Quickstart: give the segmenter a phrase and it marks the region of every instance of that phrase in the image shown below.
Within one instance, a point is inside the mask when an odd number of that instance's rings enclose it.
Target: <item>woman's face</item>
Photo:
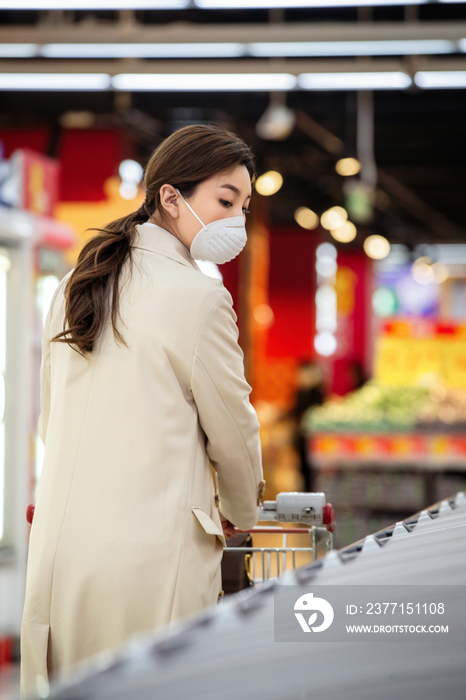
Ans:
[[[235,216],[245,216],[251,196],[251,182],[248,170],[244,165],[239,165],[230,170],[223,171],[205,180],[198,185],[193,195],[186,199],[194,211],[205,225],[217,220]],[[185,246],[189,249],[194,238],[202,227],[200,223],[177,192],[173,186],[164,184],[160,190],[160,197],[165,215],[162,221],[157,212],[151,217],[150,221],[168,229],[183,242]]]

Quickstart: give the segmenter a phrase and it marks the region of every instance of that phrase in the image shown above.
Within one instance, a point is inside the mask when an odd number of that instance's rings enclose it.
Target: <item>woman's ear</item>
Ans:
[[[162,208],[168,213],[169,213],[172,218],[176,219],[179,217],[178,196],[176,190],[173,186],[168,184],[161,185],[159,192],[160,200]]]

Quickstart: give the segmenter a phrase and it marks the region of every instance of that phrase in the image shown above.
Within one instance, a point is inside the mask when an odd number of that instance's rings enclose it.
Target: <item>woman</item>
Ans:
[[[193,258],[223,263],[237,256],[246,243],[245,218],[255,172],[253,154],[239,137],[219,127],[196,125],[177,130],[154,151],[145,170],[146,200],[139,210],[108,225],[84,245],[74,269],[63,278],[53,299],[44,328],[41,371],[41,410],[38,429],[46,448],[31,531],[21,639],[21,696],[42,692],[50,678],[65,678],[77,662],[105,649],[116,649],[135,633],[169,628],[172,622],[217,602],[221,589],[221,560],[226,537],[234,534],[233,525],[245,530],[255,526],[264,487],[258,417],[249,401],[251,387],[244,378],[244,367],[231,295],[219,280],[203,275]],[[214,466],[218,496],[213,481],[210,463]]]

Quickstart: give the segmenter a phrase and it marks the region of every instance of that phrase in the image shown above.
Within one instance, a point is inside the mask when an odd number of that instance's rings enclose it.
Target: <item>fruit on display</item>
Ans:
[[[429,387],[413,386],[386,386],[370,381],[361,388],[344,396],[330,399],[324,405],[309,409],[303,416],[303,428],[310,433],[322,431],[354,431],[395,432],[429,429],[464,429],[466,425],[466,390],[451,388],[439,383],[433,384]]]
[[[419,425],[433,428],[440,425],[443,428],[448,427],[465,429],[466,425],[466,389],[448,387],[442,384],[433,384],[428,391],[428,399],[422,406],[419,412],[418,417]]]

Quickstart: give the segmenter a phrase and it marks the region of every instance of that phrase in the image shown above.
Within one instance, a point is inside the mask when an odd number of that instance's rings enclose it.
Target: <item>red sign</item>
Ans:
[[[53,216],[55,206],[58,200],[58,182],[60,165],[57,161],[29,149],[18,149],[12,155],[12,160],[19,171],[20,192],[19,207],[30,211],[38,215]]]

